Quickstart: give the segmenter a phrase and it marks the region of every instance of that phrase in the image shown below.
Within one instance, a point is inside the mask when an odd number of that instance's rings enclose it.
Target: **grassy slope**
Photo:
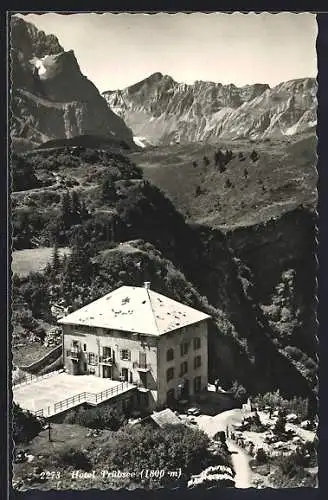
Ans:
[[[144,176],[164,191],[175,205],[189,220],[207,224],[213,227],[243,225],[249,225],[278,216],[293,209],[300,204],[315,204],[316,200],[315,188],[317,180],[315,168],[315,153],[316,141],[314,136],[303,136],[287,140],[256,143],[245,141],[237,141],[220,143],[215,146],[201,144],[179,145],[167,147],[160,147],[132,154],[132,159],[144,170]],[[214,163],[214,152],[218,149],[231,149],[236,156],[227,166],[226,172],[220,173]],[[259,160],[254,164],[248,156],[254,148],[259,154]],[[210,159],[210,165],[206,167],[203,163],[204,154]],[[246,161],[239,161],[238,152],[243,152],[246,157]],[[227,178],[234,185],[229,188],[225,186]],[[197,185],[201,188],[202,194],[196,196]],[[243,177],[245,167],[248,171],[248,178]],[[197,167],[193,167],[193,161],[197,161]]]
[[[26,462],[13,465],[13,480],[16,481],[20,478],[32,473],[36,464],[45,470],[54,471],[53,475],[49,474],[49,478],[46,482],[30,484],[29,488],[44,490],[55,489],[86,489],[94,487],[106,488],[106,481],[102,481],[98,473],[96,479],[81,479],[75,480],[73,486],[71,472],[75,469],[56,465],[54,467],[54,456],[72,447],[76,449],[88,449],[91,451],[99,450],[106,442],[111,442],[112,431],[103,430],[99,437],[88,437],[89,429],[78,425],[62,424],[51,424],[51,434],[52,442],[48,441],[48,430],[44,430],[28,444],[29,453],[37,457],[35,462]],[[26,446],[18,445],[18,449],[26,449]],[[60,477],[56,478],[56,472]]]
[[[32,272],[38,272],[42,271],[51,260],[53,252],[53,248],[45,247],[39,247],[39,248],[19,250],[12,253],[12,264],[11,269],[13,274],[17,274],[21,277],[26,276]],[[70,252],[70,248],[61,248],[58,250],[60,257]]]

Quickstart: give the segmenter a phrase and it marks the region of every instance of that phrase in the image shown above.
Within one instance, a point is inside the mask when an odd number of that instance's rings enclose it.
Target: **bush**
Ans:
[[[275,459],[274,462],[278,469],[270,477],[270,479],[276,487],[315,487],[317,482],[315,476],[307,472],[304,468],[300,463],[296,453],[294,453],[288,456],[281,456]]]
[[[27,443],[37,435],[41,431],[42,425],[40,421],[32,414],[28,410],[23,410],[20,406],[13,402],[12,419],[13,439],[15,443]]]
[[[296,396],[289,400],[282,397],[279,390],[275,391],[277,392],[272,392],[261,395],[257,395],[254,399],[254,403],[259,409],[263,409],[266,407],[270,407],[273,409],[283,409],[287,412],[292,413],[296,413],[302,420],[308,418],[309,406],[309,402],[308,398],[296,397]]]
[[[108,468],[138,472],[144,469],[163,469],[172,470],[181,469],[184,476],[187,477],[194,473],[198,473],[209,465],[211,457],[208,450],[209,440],[205,433],[197,429],[192,429],[183,425],[167,425],[162,428],[158,429],[148,426],[138,426],[128,427],[116,433],[111,440],[110,446],[104,448],[103,454]],[[158,484],[162,484],[169,479],[168,478],[155,478]]]
[[[274,433],[278,435],[284,434],[286,429],[286,424],[287,422],[285,413],[283,410],[279,410],[279,414],[273,430]]]
[[[238,402],[243,403],[246,401],[247,397],[247,391],[244,386],[235,381],[232,386],[230,390],[231,393],[232,391],[233,396]]]
[[[307,441],[301,444],[298,448],[294,454],[295,462],[299,465],[305,467],[314,467],[318,465],[317,447],[317,443],[313,441]]]
[[[293,454],[285,456],[279,457],[278,462],[279,460],[279,465],[281,472],[285,475],[289,477],[293,477],[297,475],[298,475],[299,472],[301,467],[302,467],[299,461],[297,454],[293,453]]]
[[[268,462],[268,458],[267,454],[263,448],[259,448],[256,453],[255,458],[257,464],[264,464]]]
[[[106,407],[95,407],[93,408],[79,408],[76,412],[66,416],[65,421],[67,423],[74,423],[88,428],[97,429],[107,429],[111,430],[116,431],[125,423],[126,417],[121,413],[114,409]]]
[[[58,466],[70,466],[78,470],[90,471],[92,467],[92,464],[88,456],[82,450],[78,450],[72,447],[62,451],[57,454],[54,459]]]
[[[210,163],[210,161],[208,157],[206,156],[203,157],[203,162],[204,166],[208,166]]]
[[[284,347],[284,351],[288,354],[289,358],[290,356],[293,360],[297,361],[301,361],[301,360],[304,355],[302,351],[298,348],[294,346],[286,345],[288,346]]]
[[[258,153],[254,150],[253,150],[250,156],[250,159],[254,162],[256,162],[257,161],[259,157]]]
[[[18,155],[14,153],[11,158],[12,185],[13,191],[20,191],[27,190],[35,188],[40,187],[42,184],[35,175],[33,167],[29,164],[23,156]]]

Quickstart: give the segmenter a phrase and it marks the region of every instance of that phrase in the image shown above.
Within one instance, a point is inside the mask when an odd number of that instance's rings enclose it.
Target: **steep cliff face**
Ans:
[[[311,133],[286,140],[266,141],[255,145],[259,158],[254,162],[249,158],[253,146],[246,141],[234,141],[224,146],[233,150],[233,157],[222,173],[214,161],[216,146],[194,144],[166,146],[134,153],[132,158],[143,168],[145,176],[165,192],[175,205],[188,219],[193,230],[189,235],[178,229],[172,260],[178,257],[178,264],[188,278],[212,306],[221,310],[228,323],[219,326],[219,331],[211,330],[210,375],[220,372],[220,378],[230,380],[234,377],[255,392],[263,392],[279,388],[288,395],[304,393],[315,385],[316,369],[315,353],[317,349],[315,335],[317,331],[315,315],[315,282],[316,266],[315,253],[316,221],[315,208],[317,203],[315,157],[316,139]]]
[[[140,137],[147,142],[155,144],[162,143],[210,141],[220,139],[281,137],[295,134],[313,128],[316,123],[316,80],[309,78],[287,81],[271,89],[267,84],[249,85],[239,88],[232,84],[224,85],[218,83],[198,81],[191,85],[176,82],[169,76],[156,73],[141,82],[122,90],[104,92],[103,94],[112,110],[123,118],[133,131],[135,136]]]
[[[316,270],[315,251],[315,214],[307,209],[298,209],[275,220],[245,228],[237,228],[226,234],[201,225],[196,240],[203,242],[198,248],[194,243],[185,262],[185,274],[208,299],[210,304],[219,308],[231,326],[220,327],[223,336],[213,332],[211,339],[212,344],[210,368],[213,374],[219,367],[224,374],[242,380],[257,393],[280,387],[287,394],[303,394],[315,384],[316,369],[315,354],[317,350],[315,335],[317,329],[315,315],[315,274]],[[236,350],[236,341],[242,346],[242,352]]]
[[[46,35],[31,24],[19,18],[13,17],[11,21],[11,57],[12,99],[11,105],[12,115],[11,133],[13,148],[23,150],[53,139],[70,138],[81,135],[98,135],[107,136],[114,141],[125,141],[128,145],[133,146],[132,134],[122,119],[112,112],[95,86],[81,72],[73,51],[65,52],[54,35]]]

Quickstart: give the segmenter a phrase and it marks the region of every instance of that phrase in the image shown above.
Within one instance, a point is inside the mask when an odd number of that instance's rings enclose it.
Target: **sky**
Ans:
[[[207,80],[226,84],[233,83],[238,86],[255,83],[266,83],[272,86],[291,79],[317,76],[316,47],[317,26],[315,15],[310,13],[248,14],[199,13],[185,14],[115,14],[75,13],[70,15],[48,14],[24,14],[23,18],[48,34],[55,34],[66,51],[73,49],[82,71],[101,91],[119,89],[133,84],[156,72],[167,74],[179,82],[192,83],[196,80]]]

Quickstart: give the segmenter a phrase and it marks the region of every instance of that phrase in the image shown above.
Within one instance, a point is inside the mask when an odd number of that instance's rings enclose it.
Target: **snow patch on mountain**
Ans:
[[[133,139],[135,144],[140,147],[143,148],[147,147],[147,141],[144,137],[140,137],[134,136]]]
[[[46,35],[32,24],[25,22],[22,18],[11,17],[11,53],[12,97],[11,109],[12,113],[11,138],[13,147],[21,150],[30,148],[47,141],[59,139],[69,139],[78,135],[95,136],[103,136],[123,143],[128,147],[134,147],[132,131],[128,128],[122,119],[112,112],[94,84],[82,74],[73,50],[65,51],[54,35]]]

